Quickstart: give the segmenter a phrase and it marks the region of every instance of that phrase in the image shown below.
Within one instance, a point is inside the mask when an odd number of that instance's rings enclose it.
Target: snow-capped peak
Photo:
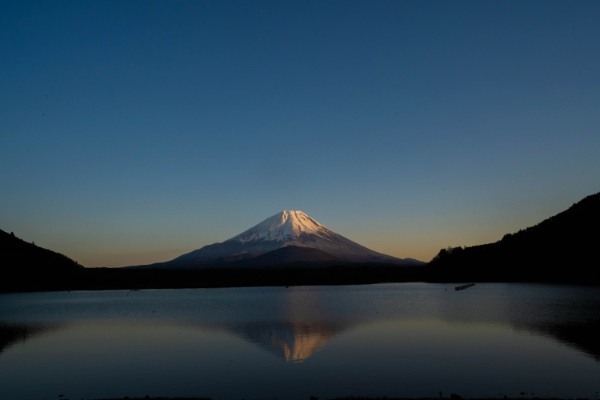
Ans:
[[[203,265],[212,266],[219,264],[253,262],[269,265],[273,262],[277,263],[308,264],[373,262],[398,263],[402,260],[373,251],[330,230],[300,210],[284,210],[266,219],[260,223],[236,236],[221,243],[214,243],[180,256],[173,260],[174,265],[181,267],[191,267]],[[290,251],[276,252],[288,247]]]
[[[329,232],[327,228],[300,210],[284,210],[272,216],[255,226],[230,239],[230,241],[236,241],[244,243],[258,241],[282,241],[293,240],[304,234],[311,234],[320,236],[324,233]]]

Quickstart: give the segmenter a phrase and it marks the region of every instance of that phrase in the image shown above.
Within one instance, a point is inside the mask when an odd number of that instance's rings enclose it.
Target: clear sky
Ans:
[[[127,1],[17,1],[0,1],[0,228],[41,246],[64,253],[86,266],[119,266],[164,261],[211,243],[225,240],[284,209],[300,209],[338,233],[380,252],[429,261],[442,247],[486,243],[547,218],[600,189],[600,1]]]

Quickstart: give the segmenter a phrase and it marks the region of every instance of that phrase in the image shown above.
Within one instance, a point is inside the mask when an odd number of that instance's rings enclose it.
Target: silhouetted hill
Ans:
[[[0,290],[36,290],[40,288],[68,288],[74,276],[83,270],[82,266],[64,255],[42,248],[18,238],[13,234],[0,230],[0,252],[2,259],[2,266],[0,270]]]
[[[462,248],[462,247],[443,249],[427,266],[432,280],[457,281],[526,281],[600,284],[600,276],[598,264],[598,246],[600,242],[600,192],[585,198],[568,209],[536,225],[512,234],[507,234],[500,240],[494,243]]]

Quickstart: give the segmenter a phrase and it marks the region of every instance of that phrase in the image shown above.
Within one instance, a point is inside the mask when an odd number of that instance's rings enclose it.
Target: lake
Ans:
[[[353,286],[277,287],[120,291],[84,291],[0,294],[0,399],[87,399],[130,396],[208,396],[214,399],[301,399],[352,396],[449,397],[452,392],[465,397],[600,397],[600,288],[525,284],[478,284],[460,292],[447,284],[408,283]]]

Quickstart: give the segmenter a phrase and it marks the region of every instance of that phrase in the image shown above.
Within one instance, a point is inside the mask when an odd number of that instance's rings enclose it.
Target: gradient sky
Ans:
[[[0,1],[0,229],[67,255],[86,266],[119,266],[163,261],[208,244],[225,240],[284,209],[299,209],[340,234],[380,252],[428,261],[443,247],[490,242],[556,214],[600,188],[600,1],[107,1]]]

